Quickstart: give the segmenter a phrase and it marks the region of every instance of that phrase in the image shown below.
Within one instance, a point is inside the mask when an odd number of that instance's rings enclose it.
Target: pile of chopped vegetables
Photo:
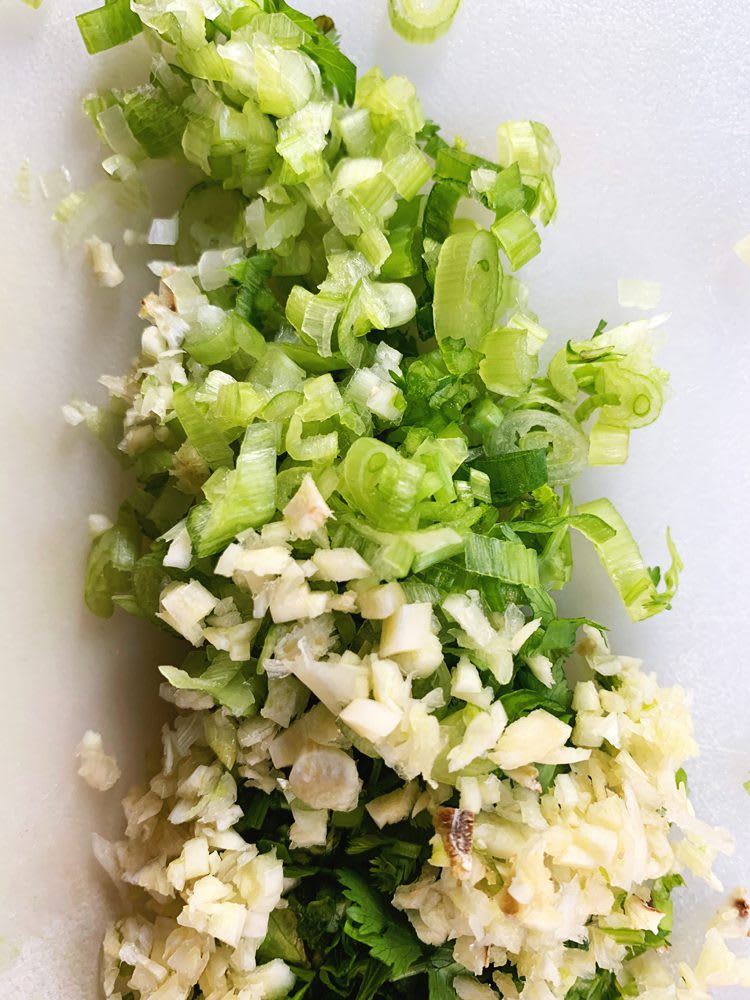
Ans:
[[[545,369],[538,357],[547,337],[516,274],[540,249],[540,229],[554,217],[557,148],[544,125],[524,120],[499,125],[496,160],[473,155],[427,120],[410,81],[372,69],[361,77],[340,49],[330,18],[311,19],[278,0],[114,0],[78,19],[87,48],[94,53],[145,31],[153,56],[150,79],[131,90],[104,90],[84,103],[110,153],[100,189],[68,196],[57,211],[71,242],[85,238],[98,281],[111,287],[123,279],[111,246],[97,231],[104,205],[127,218],[127,239],[156,245],[158,289],[143,299],[140,355],[127,375],[103,377],[112,405],[69,404],[66,417],[94,429],[133,473],[137,485],[112,523],[97,516],[85,584],[86,603],[99,616],[120,607],[187,641],[184,661],[161,667],[163,696],[180,710],[164,730],[161,769],[124,799],[127,829],[118,844],[95,839],[96,856],[129,897],[129,913],[108,930],[104,944],[103,993],[117,1000],[259,1000],[276,997],[573,1000],[703,1000],[708,985],[750,975],[724,944],[748,914],[723,912],[697,965],[672,973],[660,956],[670,937],[673,891],[687,868],[715,885],[711,862],[730,840],[694,817],[681,767],[696,750],[682,690],[661,688],[634,660],[611,653],[599,623],[559,615],[553,595],[572,578],[571,530],[592,543],[633,621],[667,609],[677,587],[679,556],[663,574],[647,566],[624,521],[606,498],[576,506],[569,487],[584,466],[623,463],[631,433],[658,417],[668,378],[651,357],[661,317],[596,329],[559,349]],[[169,159],[193,184],[177,217],[151,219],[142,167],[152,159]],[[104,788],[120,775],[97,734],[88,733],[80,750],[82,775]]]

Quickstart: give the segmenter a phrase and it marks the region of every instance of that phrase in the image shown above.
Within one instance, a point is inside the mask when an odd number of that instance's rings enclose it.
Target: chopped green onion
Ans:
[[[630,431],[628,427],[610,425],[599,419],[592,427],[589,436],[589,464],[593,466],[615,465],[622,464],[627,460],[629,445]]]
[[[544,485],[547,481],[547,470],[546,453],[544,449],[534,449],[487,457],[481,457],[473,460],[471,469],[487,474],[493,500],[499,503],[507,503]]]
[[[234,455],[225,438],[212,422],[201,410],[196,400],[196,389],[190,386],[180,386],[174,391],[173,402],[175,413],[191,443],[210,468],[229,467],[234,464]]]
[[[123,510],[117,524],[107,529],[93,541],[89,555],[86,570],[84,594],[86,603],[90,610],[99,616],[108,617],[114,612],[113,599],[116,594],[129,592],[133,572],[140,553],[141,537],[132,513]]]
[[[445,146],[438,151],[436,156],[435,169],[436,176],[441,179],[452,180],[460,182],[466,190],[477,171],[485,170],[494,180],[500,168],[497,164],[459,148]]]
[[[467,538],[465,550],[466,569],[481,576],[493,577],[508,583],[531,587],[539,587],[539,571],[536,551],[527,548],[521,542],[494,538],[471,533]]]
[[[491,230],[509,261],[511,269],[515,271],[539,253],[541,248],[541,241],[533,223],[525,211],[518,210],[503,215],[492,225]]]
[[[601,499],[578,506],[578,514],[593,514],[612,528],[616,534],[606,540],[593,536],[589,536],[595,547],[603,565],[619,593],[629,615],[633,621],[639,621],[649,617],[668,607],[676,592],[682,563],[669,534],[667,540],[672,560],[671,566],[664,575],[665,589],[659,592],[644,562],[637,544],[623,519],[608,499]]]
[[[342,484],[359,511],[374,523],[381,524],[385,530],[397,530],[415,526],[416,508],[425,471],[421,464],[401,457],[394,449],[373,439],[360,439],[352,445],[342,465]]]
[[[76,16],[76,21],[85,45],[90,54],[95,54],[127,42],[142,31],[143,25],[139,16],[131,10],[129,0],[107,0],[106,5]]]
[[[553,172],[559,162],[559,152],[548,129],[540,123],[529,120],[503,123],[498,129],[498,151],[500,164],[505,168],[518,163],[522,181],[533,193],[532,203],[525,209],[533,216],[538,216],[545,225],[552,219],[556,208],[556,200],[552,177]]]
[[[389,0],[388,10],[392,26],[406,41],[417,43],[431,43],[449,30],[458,9],[461,0]]]
[[[529,349],[528,337],[525,330],[507,327],[490,331],[482,340],[481,347],[484,357],[479,366],[479,373],[487,388],[497,393],[508,396],[519,396],[526,391],[537,368],[537,358]]]
[[[276,506],[276,452],[274,431],[272,425],[252,424],[247,428],[234,470],[227,473],[219,491],[215,497],[193,508],[188,518],[188,529],[196,556],[202,558],[215,553],[227,544],[240,532],[250,527],[258,527],[266,523],[273,516]]]
[[[498,221],[507,215],[523,209],[526,203],[526,196],[518,163],[512,163],[511,165],[488,177],[488,186],[484,189],[483,193],[489,208],[495,212]],[[476,187],[476,177],[473,171],[472,180]]]
[[[508,414],[498,428],[493,431],[487,446],[488,454],[495,455],[540,448],[547,450],[547,465],[550,484],[555,485],[569,483],[582,469],[587,459],[588,443],[585,436],[571,421],[556,413],[535,409],[517,409]]]
[[[423,226],[424,237],[442,244],[450,234],[453,220],[459,201],[466,193],[465,187],[461,183],[449,180],[445,180],[437,183],[433,186],[427,198]]]
[[[492,236],[483,230],[450,235],[441,248],[435,278],[434,313],[435,333],[439,342],[449,337],[462,338],[471,349],[479,349],[482,339],[491,327],[502,282],[502,272],[499,266],[497,244]]]

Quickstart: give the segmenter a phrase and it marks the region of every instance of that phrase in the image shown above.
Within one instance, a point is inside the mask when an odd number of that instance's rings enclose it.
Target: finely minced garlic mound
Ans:
[[[420,940],[435,947],[447,943],[464,971],[453,985],[460,998],[501,996],[513,1000],[563,999],[575,983],[611,970],[621,985],[650,1000],[702,1000],[710,986],[732,983],[750,985],[750,962],[734,957],[725,941],[748,933],[748,904],[740,890],[717,916],[695,967],[682,966],[674,983],[655,953],[629,959],[629,944],[660,932],[669,885],[686,868],[720,888],[710,869],[717,852],[732,850],[729,836],[698,821],[675,772],[696,750],[683,690],[662,687],[634,661],[614,658],[596,632],[587,629],[581,645],[593,666],[606,657],[609,681],[603,686],[597,673],[574,688],[577,721],[567,748],[586,741],[591,755],[560,772],[546,791],[541,791],[533,763],[515,776],[458,777],[460,808],[473,817],[469,871],[456,873],[439,833],[432,838],[432,855],[416,881],[395,891],[394,906],[406,913]],[[328,810],[295,798],[290,776],[303,754],[338,753],[356,771],[346,727],[321,702],[304,712],[298,699],[296,721],[254,717],[240,722],[222,709],[195,709],[164,728],[162,766],[146,787],[132,790],[125,799],[126,837],[113,845],[96,836],[95,855],[131,901],[132,913],[109,928],[104,943],[103,986],[107,997],[122,998],[135,989],[143,1000],[188,1000],[197,984],[207,1000],[258,1000],[292,995],[296,974],[281,958],[259,959],[271,916],[288,908],[286,894],[295,888],[274,848],[239,833],[238,784],[283,795],[295,816],[289,839],[298,845],[325,844]],[[393,796],[382,826],[425,812],[436,814],[452,792],[428,773]],[[317,795],[341,794],[344,778],[326,766],[317,774]],[[417,735],[407,727],[401,738],[402,759],[422,756]],[[524,982],[519,989],[510,973],[495,970],[487,983],[473,977],[511,962]],[[368,691],[376,687],[378,666],[371,661],[364,669]],[[164,695],[175,701],[181,693],[165,687]],[[377,799],[367,805],[372,812],[385,808]]]

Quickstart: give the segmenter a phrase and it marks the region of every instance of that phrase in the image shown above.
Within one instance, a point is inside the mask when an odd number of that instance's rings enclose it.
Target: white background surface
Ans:
[[[737,856],[718,865],[728,889],[750,875],[750,799],[740,787],[750,776],[750,664],[748,660],[748,477],[750,272],[732,255],[732,245],[750,229],[750,6],[743,0],[712,0],[699,6],[671,0],[602,3],[598,0],[465,0],[451,34],[426,50],[409,47],[390,33],[383,0],[325,0],[351,54],[362,68],[376,61],[388,72],[406,71],[419,86],[427,114],[492,156],[495,124],[508,118],[534,117],[549,124],[564,154],[558,177],[559,218],[545,237],[543,255],[528,268],[533,305],[558,342],[590,334],[601,317],[617,321],[616,278],[660,279],[671,321],[662,363],[673,372],[674,397],[656,426],[636,433],[626,469],[590,472],[577,491],[581,500],[607,493],[627,516],[650,563],[664,560],[663,526],[670,523],[688,568],[674,611],[637,627],[628,624],[593,557],[582,551],[567,609],[613,623],[617,648],[643,656],[662,678],[691,688],[703,757],[688,770],[695,802],[706,818],[732,827],[739,838]],[[114,512],[122,487],[104,452],[60,423],[60,407],[73,393],[96,395],[96,375],[121,370],[136,343],[135,303],[148,282],[143,272],[113,293],[96,288],[77,256],[65,262],[53,239],[49,203],[19,205],[9,197],[20,162],[28,155],[33,177],[66,162],[78,183],[90,181],[101,152],[78,110],[79,98],[99,79],[138,83],[123,52],[88,59],[71,20],[86,0],[46,0],[39,12],[7,0],[0,7],[1,160],[0,167],[0,271],[2,282],[0,430],[2,565],[0,599],[4,622],[3,711],[0,733],[0,992],[14,1000],[92,1000],[97,947],[111,900],[89,857],[89,831],[113,832],[118,826],[118,791],[100,798],[77,782],[72,752],[85,727],[99,728],[128,770],[119,793],[140,770],[158,725],[156,665],[169,651],[156,649],[152,632],[123,616],[103,623],[86,613],[80,596],[88,511]],[[713,901],[693,888],[679,898],[680,950],[693,948]]]

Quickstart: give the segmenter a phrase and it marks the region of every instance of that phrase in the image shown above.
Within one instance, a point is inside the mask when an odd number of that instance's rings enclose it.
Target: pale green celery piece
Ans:
[[[342,303],[321,293],[309,301],[305,309],[304,317],[301,328],[301,332],[311,339],[316,346],[321,357],[330,357],[332,353],[331,345],[333,333],[340,314],[342,310]]]
[[[253,384],[245,382],[234,382],[220,387],[215,401],[210,408],[210,416],[220,429],[227,431],[237,428],[244,428],[254,421],[266,405],[267,399]]]
[[[357,247],[375,271],[379,271],[391,255],[391,246],[386,235],[379,228],[374,228],[363,233],[357,240]]]
[[[278,121],[278,139],[275,149],[297,175],[305,178],[322,174],[325,168],[322,152],[326,149],[327,136],[331,128],[333,108],[331,102],[311,102],[292,115]]]
[[[370,155],[375,139],[375,132],[372,126],[369,112],[367,108],[359,108],[344,110],[337,120],[336,125],[349,155],[353,157],[366,157]]]
[[[200,558],[215,553],[226,545],[240,532],[250,527],[260,527],[272,518],[276,508],[276,434],[273,424],[254,423],[247,428],[234,469],[227,473],[221,483],[221,495],[215,495],[214,502],[209,501],[192,509],[188,518],[188,529],[196,556]]]
[[[501,124],[498,128],[498,156],[501,166],[507,167],[514,163],[518,164],[524,184],[535,190],[536,194],[535,204],[531,212],[531,216],[538,216],[545,226],[552,218],[556,207],[556,200],[552,178],[553,171],[559,163],[560,157],[559,151],[547,127],[536,121],[513,121]]]
[[[384,163],[384,173],[400,196],[406,200],[411,200],[433,176],[433,167],[426,155],[421,151],[410,135],[403,131],[394,127],[388,136],[381,152]]]
[[[602,419],[598,419],[589,432],[589,465],[596,466],[615,465],[622,464],[627,460],[629,447],[630,431],[628,427],[609,424]]]
[[[255,15],[249,23],[252,31],[261,33],[283,48],[296,49],[310,40],[309,34],[299,25],[282,12],[263,13]]]
[[[664,576],[665,589],[659,591],[643,559],[639,548],[624,520],[609,500],[603,498],[578,506],[578,513],[595,515],[614,530],[615,535],[605,540],[591,538],[602,563],[616,588],[632,621],[639,621],[649,617],[668,607],[676,592],[682,563],[668,532],[667,539],[672,561]]]
[[[246,236],[250,244],[262,251],[278,248],[287,239],[299,236],[304,227],[307,213],[307,205],[302,197],[298,196],[288,205],[275,205],[266,201],[262,198],[258,198],[249,205],[245,213]]]
[[[413,83],[404,76],[393,76],[386,79],[379,68],[375,67],[358,79],[356,91],[356,107],[369,109],[373,127],[378,131],[397,121],[408,134],[414,136],[423,126],[425,121],[420,102]]]
[[[599,367],[596,382],[597,391],[603,395],[614,396],[619,402],[604,405],[601,413],[602,421],[611,425],[620,425],[630,428],[636,428],[646,426],[655,421],[661,412],[664,396],[664,380],[659,378],[658,370],[654,370],[653,376],[631,371],[617,364],[603,362]]]
[[[142,31],[142,21],[136,10],[131,10],[128,0],[110,0],[101,7],[78,15],[76,19],[81,36],[89,53],[94,54],[119,45],[129,40]],[[40,7],[41,0],[37,3],[32,0],[31,6]]]
[[[496,538],[470,533],[467,538],[465,550],[466,568],[471,572],[499,579],[509,583],[532,587],[538,587],[540,583],[537,552],[524,546],[522,542]]]
[[[334,431],[324,434],[311,434],[304,436],[304,423],[297,412],[291,417],[285,441],[286,450],[291,457],[298,461],[309,462],[316,465],[329,464],[334,461],[338,454],[339,448],[338,432]]]
[[[257,93],[260,110],[277,118],[290,116],[305,106],[320,86],[320,73],[314,62],[302,52],[261,44],[254,44],[255,69],[257,76]]]
[[[435,278],[434,311],[435,331],[438,341],[448,337],[463,338],[470,348],[479,349],[483,338],[491,327],[502,279],[499,263],[497,243],[491,234],[483,230],[452,234],[443,244],[438,259]]]
[[[244,676],[243,664],[231,661],[226,654],[219,654],[202,675],[193,676],[183,669],[165,665],[158,667],[161,673],[175,689],[201,692],[211,695],[217,703],[223,705],[234,715],[240,717],[250,714],[256,700],[252,685]]]
[[[492,224],[491,230],[509,261],[512,270],[517,270],[540,252],[541,246],[541,241],[532,221],[525,211],[519,210],[503,216]]]
[[[233,466],[234,458],[233,453],[224,436],[202,410],[195,400],[195,386],[180,386],[173,392],[173,404],[176,415],[188,439],[211,469]]]
[[[135,137],[127,122],[123,108],[118,104],[113,104],[97,114],[97,122],[101,134],[114,153],[129,157],[134,163],[144,158],[145,152]]]
[[[377,440],[364,438],[356,441],[349,450],[341,466],[341,487],[357,508],[371,523],[380,525],[386,530],[402,530],[416,527],[416,506],[421,498],[421,489],[426,470],[422,464],[405,458],[390,446]]]
[[[486,386],[494,392],[509,396],[520,396],[528,387],[537,369],[537,358],[529,347],[529,339],[525,330],[506,327],[490,331],[484,338],[481,347],[484,357],[479,366],[479,373]]]
[[[417,43],[431,43],[447,32],[450,27],[459,8],[460,0],[388,0],[388,8],[390,20],[395,31],[408,42]]]
[[[506,322],[506,327],[525,331],[527,335],[527,346],[530,354],[537,356],[539,352],[549,337],[549,331],[540,325],[534,318],[519,310],[512,314]]]
[[[573,402],[577,399],[579,391],[577,382],[573,370],[568,361],[566,348],[562,348],[554,356],[548,367],[547,375],[553,387],[563,400]]]

